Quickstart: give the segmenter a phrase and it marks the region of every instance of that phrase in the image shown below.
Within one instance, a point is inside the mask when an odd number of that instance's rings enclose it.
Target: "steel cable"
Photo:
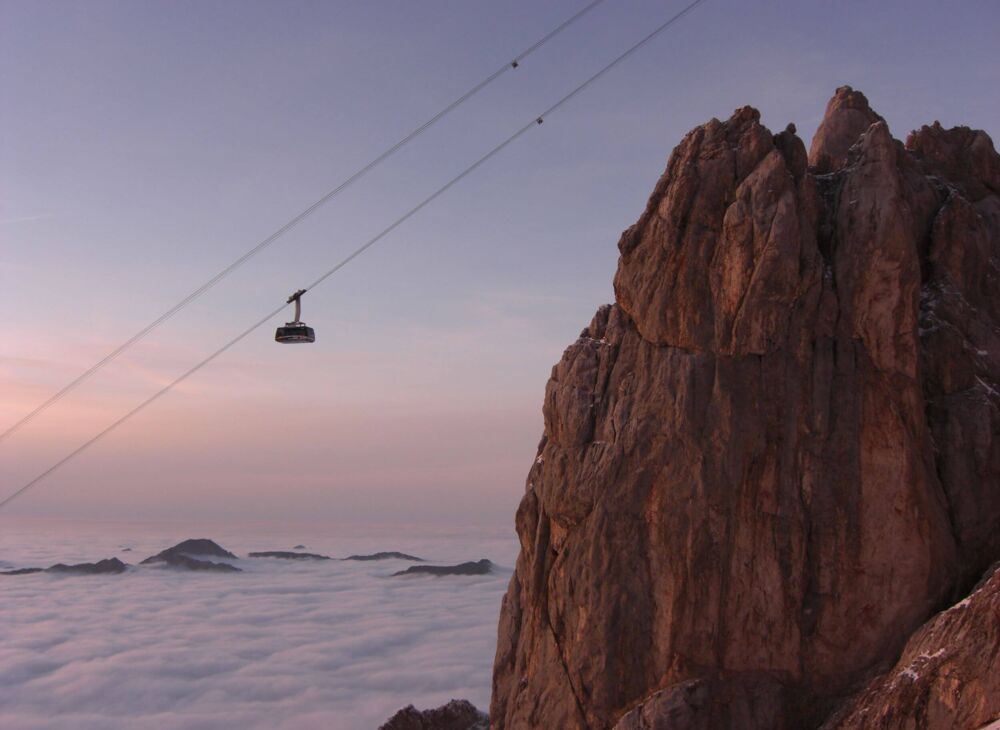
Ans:
[[[308,286],[307,290],[316,287],[345,266],[429,204],[534,127],[543,123],[545,117],[554,112],[609,71],[707,0],[696,0],[674,15],[571,91],[493,148],[362,245],[323,274]],[[284,303],[244,331],[110,425],[11,494],[0,501],[0,509],[71,460],[189,377],[194,374],[279,314],[288,304]]]
[[[0,443],[82,384],[147,335],[204,294],[255,256],[310,216],[325,204],[363,177],[505,73],[518,67],[520,62],[539,49],[605,0],[593,0],[544,36],[453,101],[433,116],[351,175],[181,300],[136,333],[0,434]]]

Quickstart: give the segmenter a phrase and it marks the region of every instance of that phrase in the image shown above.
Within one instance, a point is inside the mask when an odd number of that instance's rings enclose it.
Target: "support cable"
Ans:
[[[593,0],[540,39],[478,83],[317,200],[143,328],[0,434],[0,443],[82,384],[147,335],[204,294],[255,256],[310,216],[325,204],[363,177],[505,73],[519,67],[520,63],[605,0]]]
[[[410,218],[534,127],[543,123],[545,117],[553,113],[616,66],[707,0],[695,0],[627,50],[489,151],[331,268],[309,285],[306,290],[316,287],[397,228]],[[285,309],[288,303],[284,303],[241,333],[110,425],[14,492],[0,501],[0,509],[54,472],[189,377],[194,374],[272,319]]]

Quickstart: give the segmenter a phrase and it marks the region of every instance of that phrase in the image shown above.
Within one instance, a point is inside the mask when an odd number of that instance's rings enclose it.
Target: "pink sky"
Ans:
[[[750,102],[775,131],[794,121],[807,143],[834,88],[846,82],[864,91],[897,137],[933,119],[998,131],[1000,115],[996,42],[1000,5],[984,0],[958,4],[942,19],[939,2],[751,3],[713,0],[443,197],[304,300],[304,316],[319,334],[315,346],[282,348],[263,329],[14,503],[11,514],[130,518],[479,521],[510,525],[542,429],[541,404],[548,371],[601,304],[611,300],[618,233],[637,219],[673,145],[692,127]],[[376,154],[582,6],[579,0],[495,3],[392,0],[376,3],[285,2],[64,3],[0,1],[0,304],[9,317],[0,344],[0,428],[13,422]],[[273,308],[677,10],[656,0],[626,0],[606,4],[254,261],[0,447],[0,481],[10,493]]]

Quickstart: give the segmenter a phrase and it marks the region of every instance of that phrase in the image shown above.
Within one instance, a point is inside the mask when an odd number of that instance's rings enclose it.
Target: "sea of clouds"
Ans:
[[[487,557],[499,566],[491,576],[389,577],[413,563],[395,560],[374,562],[243,559],[237,562],[243,573],[195,573],[150,566],[136,567],[121,575],[78,576],[45,574],[0,577],[0,725],[6,730],[52,729],[94,730],[145,729],[373,730],[402,706],[435,707],[453,698],[465,698],[487,710],[499,607],[518,548],[512,530],[472,528],[435,530],[412,527],[310,527],[59,524],[5,518],[0,524],[0,569],[91,561],[114,556],[133,564],[188,537],[209,537],[239,556],[257,550],[288,550],[301,542],[308,550],[336,557],[389,550],[414,554],[444,565]]]

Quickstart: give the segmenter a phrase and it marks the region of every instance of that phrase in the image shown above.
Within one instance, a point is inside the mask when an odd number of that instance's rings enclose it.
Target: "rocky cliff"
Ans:
[[[928,637],[957,641],[950,617],[912,634],[931,617],[965,595],[1000,553],[1000,160],[985,132],[925,126],[900,144],[861,94],[838,88],[808,153],[792,127],[773,135],[749,106],[691,131],[674,151],[639,221],[621,236],[614,305],[602,307],[552,371],[544,402],[545,429],[516,519],[522,550],[501,611],[490,727],[584,729],[694,728],[947,727],[965,711],[953,671],[937,690],[936,720],[864,725],[877,704],[897,720],[909,710],[899,679],[919,658],[937,651]],[[988,661],[953,652],[973,674],[996,664],[996,625]]]

